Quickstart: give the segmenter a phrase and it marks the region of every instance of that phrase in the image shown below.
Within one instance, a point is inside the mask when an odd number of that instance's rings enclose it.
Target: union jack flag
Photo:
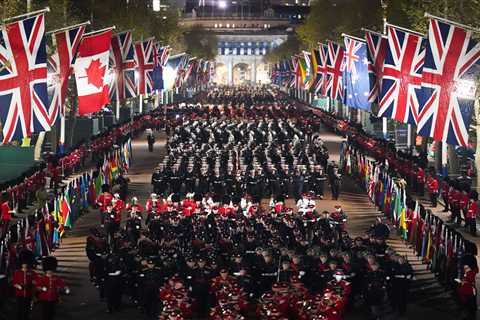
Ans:
[[[45,36],[44,13],[5,25],[0,34],[0,118],[2,122],[3,143],[28,137],[35,132],[47,131],[51,129],[48,112],[47,71],[47,58]]]
[[[324,93],[324,89],[326,74],[325,75],[326,70],[327,50],[327,46],[324,44],[319,44],[319,48],[315,50],[315,52],[317,60],[316,83],[314,91],[315,94],[319,94],[318,93],[322,94]]]
[[[430,137],[438,141],[443,141],[449,144],[468,146],[468,131],[474,107],[476,85],[475,80],[480,72],[478,66],[474,67],[480,57],[480,43],[472,39],[472,32],[451,24],[435,19],[431,19],[429,24],[428,39],[423,73],[422,88],[416,92],[420,103],[419,120],[417,130],[420,135]]]
[[[387,39],[384,35],[371,31],[366,31],[365,37],[367,44],[369,65],[368,65],[370,84],[371,89],[369,95],[369,102],[377,102],[380,91],[381,86],[381,82],[386,51]]]
[[[379,109],[378,116],[391,118],[401,122],[416,125],[418,118],[418,113],[419,105],[415,94],[415,90],[421,88],[422,76],[422,72],[425,56],[424,37],[397,27],[389,25],[387,31],[387,41],[385,60],[383,68],[382,83],[379,99]]]
[[[185,78],[186,69],[189,61],[189,59],[188,55],[184,54],[180,57],[180,59],[177,65],[176,72],[177,72],[175,82],[175,88],[179,88],[183,85]]]
[[[134,97],[137,95],[135,81],[135,69],[136,65],[135,58],[135,52],[132,39],[132,35],[130,31],[126,31],[112,36],[111,42],[109,63],[111,67],[111,71],[113,74],[110,86],[110,96],[112,101],[117,96],[119,101],[123,101],[126,99]]]
[[[163,79],[163,70],[167,64],[172,49],[168,46],[161,46],[157,45],[156,48],[154,58],[154,63],[155,65],[153,73],[154,89],[156,90],[160,90],[164,88]]]
[[[293,87],[298,89],[299,87],[300,89],[301,82],[302,82],[300,70],[300,60],[297,56],[293,56],[292,58],[293,72],[293,80],[292,78],[293,83]]]
[[[52,34],[52,40],[53,48],[56,48],[55,52],[48,58],[48,71],[49,75],[48,80],[49,107],[48,111],[50,127],[54,125],[59,115],[64,116],[65,114],[65,100],[67,95],[68,81],[72,73],[73,67],[79,46],[81,42],[86,26],[82,25]]]
[[[151,93],[153,89],[153,83],[152,74],[154,67],[154,50],[155,52],[154,38],[139,42],[135,43],[135,53],[136,69],[137,73],[136,76],[136,80],[137,94],[139,95]]]
[[[326,77],[323,95],[338,100],[343,101],[343,95],[342,74],[343,70],[344,50],[340,45],[330,41],[327,41],[327,47],[328,51],[326,63]]]

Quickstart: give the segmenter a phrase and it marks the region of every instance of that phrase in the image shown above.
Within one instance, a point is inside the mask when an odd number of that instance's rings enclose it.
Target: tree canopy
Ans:
[[[296,34],[293,34],[288,37],[286,41],[279,46],[269,52],[265,57],[265,61],[270,63],[274,63],[286,59],[290,59],[294,55],[300,52],[304,45],[302,43]]]
[[[217,47],[218,41],[216,36],[212,33],[207,31],[201,26],[193,26],[192,28],[188,29],[184,32],[184,38],[186,47],[185,51],[191,55],[196,57],[205,59],[209,60],[214,59],[217,54]]]

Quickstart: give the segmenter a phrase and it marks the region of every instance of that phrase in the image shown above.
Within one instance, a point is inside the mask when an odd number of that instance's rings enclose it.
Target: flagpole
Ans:
[[[54,30],[53,30],[46,32],[46,35],[51,35],[49,34],[57,33],[63,31],[67,31],[67,30],[82,26],[87,25],[91,25],[91,22],[89,21],[88,21],[78,24],[62,28]]]
[[[405,32],[412,33],[419,36],[426,37],[426,35],[421,33],[420,32],[409,29],[399,26],[388,23],[386,23],[386,27],[393,27],[400,30]]]
[[[343,33],[340,35],[343,37],[351,38],[351,39],[359,41],[365,43],[366,41],[367,40],[357,37],[353,36]]]
[[[387,9],[388,5],[386,2],[382,1],[381,2],[381,3],[383,11],[383,20],[382,18],[383,24],[383,34],[386,35],[387,31]],[[388,133],[388,119],[385,117],[383,117],[382,120],[382,130],[384,139],[387,139]]]
[[[384,38],[386,38],[386,35],[383,33],[376,31],[371,30],[367,28],[363,28],[362,26],[361,31],[368,32],[374,34],[375,34]]]
[[[99,33],[107,31],[113,30],[117,29],[116,28],[115,24],[114,26],[108,27],[103,29],[97,30],[87,33],[84,34],[84,36],[89,36]]]
[[[139,97],[139,113],[142,114],[143,110],[143,94],[140,94]]]
[[[120,101],[118,92],[117,91],[116,104],[116,120],[118,121],[120,118]]]
[[[425,12],[424,17],[426,18],[439,20],[447,23],[455,25],[462,28],[468,29],[475,32],[480,32],[480,29],[453,21],[451,20],[433,15],[427,12]]]
[[[50,12],[50,8],[49,7],[39,10],[31,12],[30,12],[12,17],[4,19],[3,22],[3,23],[17,19],[22,18],[23,18],[39,14],[47,12]]]

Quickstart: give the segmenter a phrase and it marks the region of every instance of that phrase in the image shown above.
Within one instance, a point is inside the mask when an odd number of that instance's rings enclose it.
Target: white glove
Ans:
[[[47,287],[43,287],[40,289],[44,292],[46,292],[48,290]]]
[[[68,295],[70,294],[70,290],[67,286],[67,288],[65,288],[65,294]]]

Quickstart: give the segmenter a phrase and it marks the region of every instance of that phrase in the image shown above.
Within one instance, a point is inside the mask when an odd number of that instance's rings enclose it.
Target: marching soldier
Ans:
[[[16,302],[16,312],[18,320],[28,320],[29,318],[33,294],[37,277],[36,273],[31,269],[33,254],[31,255],[24,254],[20,257],[21,261],[21,268],[14,273],[13,278],[13,286],[15,290]]]
[[[42,320],[53,320],[55,316],[57,304],[61,293],[69,294],[70,292],[63,279],[56,275],[54,273],[57,267],[57,261],[55,257],[50,256],[43,259],[43,263],[44,275],[38,277],[35,283],[38,294],[38,300],[42,307]]]

